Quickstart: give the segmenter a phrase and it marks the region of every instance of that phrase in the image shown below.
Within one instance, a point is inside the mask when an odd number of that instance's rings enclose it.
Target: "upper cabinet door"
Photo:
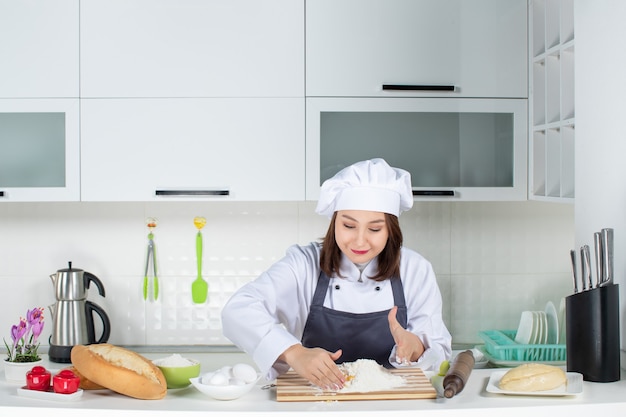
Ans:
[[[304,200],[304,100],[300,98],[198,98],[192,99],[83,99],[81,105],[81,196],[83,201],[187,201],[194,199],[239,201]]]
[[[300,0],[262,0],[81,0],[81,96],[86,97],[291,97],[304,96],[304,2]]]
[[[29,0],[0,0],[0,98],[78,98],[79,86],[79,0],[59,0],[51,1]]]
[[[61,99],[0,99],[0,201],[24,202],[37,201],[80,201],[80,191],[79,100],[75,98]]]
[[[527,0],[307,0],[306,8],[306,96],[399,96],[504,97],[527,98]],[[383,89],[383,85],[399,86],[400,89]],[[435,90],[424,88],[433,86],[444,90]]]
[[[391,165],[410,171],[414,197],[418,200],[439,201],[506,201],[525,200],[527,196],[527,99],[413,98],[313,98],[306,99],[306,155],[307,159],[306,194],[308,200],[318,200],[321,184],[340,170],[358,161],[379,157],[384,159]]]

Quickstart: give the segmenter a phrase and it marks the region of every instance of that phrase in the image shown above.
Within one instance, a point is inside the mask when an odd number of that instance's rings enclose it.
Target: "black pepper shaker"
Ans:
[[[454,361],[451,365],[443,380],[444,394],[445,398],[451,398],[463,390],[468,380],[475,363],[475,359],[471,350],[465,350],[457,355]]]

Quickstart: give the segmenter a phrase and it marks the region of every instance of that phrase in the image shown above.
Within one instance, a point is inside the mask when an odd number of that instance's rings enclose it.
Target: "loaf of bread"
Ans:
[[[524,364],[510,370],[504,374],[499,383],[499,388],[503,390],[522,392],[530,392],[551,390],[561,386],[567,382],[566,373],[559,367],[544,364],[532,363]]]
[[[71,362],[78,372],[86,378],[99,385],[121,394],[139,399],[160,399],[166,396],[167,390],[166,380],[160,369],[149,360],[133,351],[117,346],[109,344],[94,344],[90,345],[75,345],[71,352]]]
[[[64,369],[66,369],[72,371],[80,380],[79,388],[83,389],[84,390],[93,390],[106,389],[106,388],[90,380],[80,373],[74,366],[70,366],[70,367]]]

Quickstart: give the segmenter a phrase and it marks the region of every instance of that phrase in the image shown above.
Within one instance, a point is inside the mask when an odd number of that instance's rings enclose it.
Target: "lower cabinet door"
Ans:
[[[216,99],[83,99],[81,109],[81,195],[83,201],[144,201],[204,199],[211,200],[304,200],[304,98],[220,98]]]

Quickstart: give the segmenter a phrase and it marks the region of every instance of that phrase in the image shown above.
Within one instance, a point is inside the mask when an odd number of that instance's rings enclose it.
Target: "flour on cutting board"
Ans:
[[[343,363],[339,367],[346,376],[346,382],[343,388],[337,391],[341,393],[352,392],[363,392],[384,391],[399,387],[406,383],[404,377],[392,374],[375,361],[370,359],[360,359],[354,362]]]

